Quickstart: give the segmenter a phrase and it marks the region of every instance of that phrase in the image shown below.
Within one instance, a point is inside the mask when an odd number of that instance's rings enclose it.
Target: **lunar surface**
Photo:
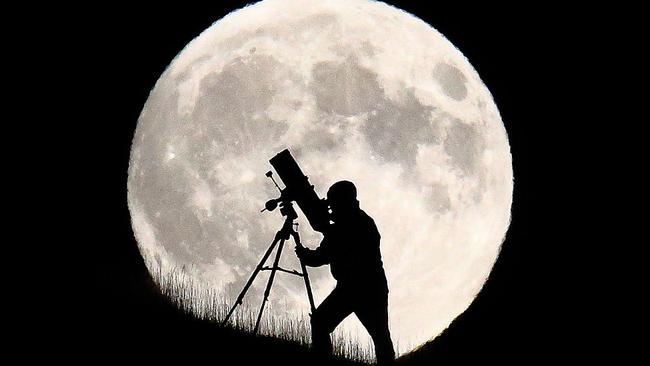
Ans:
[[[288,147],[321,198],[332,183],[344,179],[355,182],[361,207],[374,219],[381,234],[381,251],[390,289],[389,304],[390,330],[399,355],[437,336],[471,304],[489,275],[509,225],[513,186],[511,157],[506,132],[492,96],[464,55],[437,31],[413,15],[383,3],[363,0],[266,0],[233,12],[212,25],[184,48],[158,80],[141,113],[133,141],[128,179],[128,201],[134,232],[146,265],[161,286],[173,283],[177,291],[197,308],[207,307],[215,293],[231,305],[284,221],[279,211],[260,213],[265,201],[279,194],[265,173],[272,168],[267,160]],[[279,272],[264,317],[300,317],[310,312],[301,278]],[[309,268],[317,305],[336,284],[327,267]],[[366,347],[370,338],[353,314],[338,327],[336,335],[355,337]],[[300,211],[299,230],[305,246],[317,247],[323,235],[313,231]],[[268,275],[265,271],[250,290],[244,302],[257,310]],[[280,262],[285,268],[300,268],[290,242]]]

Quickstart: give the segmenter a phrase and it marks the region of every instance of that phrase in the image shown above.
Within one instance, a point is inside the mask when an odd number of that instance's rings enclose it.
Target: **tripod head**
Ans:
[[[290,234],[294,232],[292,225],[299,225],[293,221],[298,217],[295,209],[288,189],[281,189],[277,184],[273,178],[273,173],[269,170],[266,174],[274,183],[280,192],[280,197],[278,198],[268,200],[265,204],[265,208],[259,212],[268,211],[274,211],[279,205],[280,209],[280,213],[285,217],[285,221],[281,229],[278,234],[284,239],[288,239]]]
[[[280,192],[280,197],[278,198],[268,200],[265,204],[265,208],[259,212],[270,211],[274,211],[279,205],[280,209],[280,213],[288,219],[294,220],[298,217],[292,203],[293,199],[292,199],[288,189],[281,189],[274,180],[272,171],[267,171],[266,176],[270,178],[276,186]]]

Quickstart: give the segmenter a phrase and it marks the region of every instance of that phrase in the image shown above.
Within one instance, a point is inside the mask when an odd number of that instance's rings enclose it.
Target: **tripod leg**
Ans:
[[[300,260],[301,268],[302,271],[308,297],[310,304],[311,314],[312,312],[312,315],[315,310],[315,306],[312,292],[308,274],[307,269],[305,265],[302,260]]]
[[[283,247],[285,240],[281,239],[279,244],[271,273],[269,277],[262,302],[260,308],[253,333],[257,333],[265,305],[268,299],[272,285],[279,263]]]
[[[251,275],[246,284],[240,293],[236,301],[231,308],[225,319],[223,320],[222,325],[226,324],[232,315],[236,307],[241,304],[244,296],[258,274],[261,270],[277,243],[279,239],[275,239],[271,244],[264,255],[259,263]]]

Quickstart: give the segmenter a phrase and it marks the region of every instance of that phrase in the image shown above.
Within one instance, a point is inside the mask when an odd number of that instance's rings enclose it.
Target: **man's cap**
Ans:
[[[328,201],[332,200],[346,202],[351,202],[356,200],[357,190],[355,186],[352,182],[346,180],[342,180],[333,184],[329,189],[327,193],[327,199]]]

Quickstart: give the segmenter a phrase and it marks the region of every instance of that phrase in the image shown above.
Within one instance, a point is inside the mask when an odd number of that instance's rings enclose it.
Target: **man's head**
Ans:
[[[355,186],[351,181],[343,180],[335,183],[330,187],[327,193],[327,203],[331,210],[334,218],[345,216],[359,210],[359,202],[356,197],[357,195],[357,191]]]

